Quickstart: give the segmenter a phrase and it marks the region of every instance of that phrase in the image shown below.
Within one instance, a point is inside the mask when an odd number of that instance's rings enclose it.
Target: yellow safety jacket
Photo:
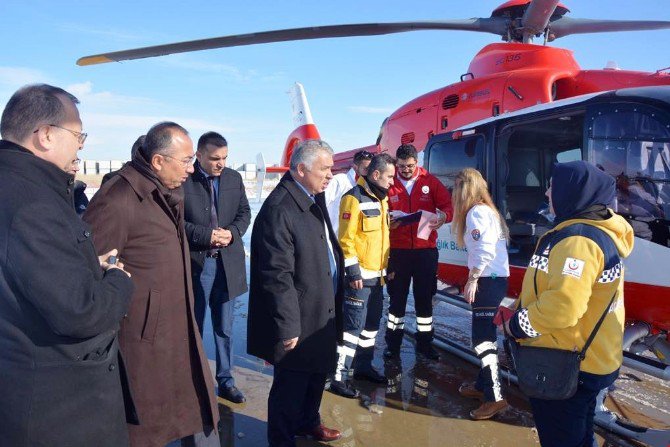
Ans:
[[[624,321],[624,276],[623,259],[632,252],[634,240],[633,230],[623,217],[611,212],[612,216],[605,220],[573,219],[561,223],[552,231],[544,235],[539,242],[524,277],[517,318],[519,326],[528,338],[521,339],[520,343],[527,345],[580,351],[615,293],[615,298],[581,365],[581,371],[602,375],[611,373],[622,365],[622,345]]]
[[[386,274],[386,270],[390,249],[388,199],[380,200],[372,193],[364,177],[362,177],[358,179],[357,184],[342,197],[340,205],[339,222],[339,239],[344,255],[345,272],[348,281],[363,279],[383,278]]]

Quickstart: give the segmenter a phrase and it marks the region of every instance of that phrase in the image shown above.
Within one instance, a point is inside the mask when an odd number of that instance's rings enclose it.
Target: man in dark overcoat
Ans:
[[[251,239],[251,283],[249,299],[248,332],[248,353],[261,358],[274,365],[274,378],[268,401],[268,439],[271,447],[295,447],[295,435],[306,435],[321,441],[330,441],[341,438],[340,432],[321,425],[319,409],[327,374],[335,370],[337,358],[336,349],[342,325],[343,256],[329,219],[323,193],[332,176],[331,169],[333,165],[332,150],[326,143],[319,140],[305,140],[297,146],[291,158],[290,169],[265,201],[255,221]]]
[[[70,446],[75,447],[119,447],[128,445],[122,378],[123,367],[119,362],[117,337],[119,322],[127,311],[133,285],[121,264],[114,265],[107,263],[114,250],[98,259],[91,238],[90,228],[76,215],[73,204],[73,177],[67,172],[86,138],[76,105],[79,100],[60,88],[42,84],[23,87],[12,96],[3,112],[0,128],[3,137],[0,144],[0,329],[0,445],[16,447]],[[128,400],[128,409],[132,412],[132,401]]]
[[[233,365],[232,338],[234,299],[247,291],[244,247],[242,239],[250,223],[251,216],[250,209],[241,175],[235,170],[226,167],[228,144],[225,138],[216,132],[207,132],[198,139],[194,172],[184,184],[185,198],[185,228],[190,248],[192,280],[194,290],[195,316],[202,337],[206,311],[210,307],[216,350],[216,376],[218,397],[236,403],[245,402],[244,395],[235,385],[231,370]]]
[[[176,123],[164,122],[152,127],[147,134],[144,145],[135,158],[101,188],[93,198],[83,218],[92,225],[95,244],[101,252],[115,246],[136,286],[128,314],[121,324],[120,342],[138,412],[139,425],[129,425],[131,445],[138,447],[163,447],[170,441],[182,439],[182,445],[219,446],[216,426],[219,419],[212,377],[194,316],[189,253],[184,229],[182,184],[193,171],[193,146],[186,130]]]

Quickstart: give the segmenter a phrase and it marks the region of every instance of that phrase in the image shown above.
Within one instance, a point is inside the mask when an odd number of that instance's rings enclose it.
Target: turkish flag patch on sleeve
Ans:
[[[349,220],[351,216],[351,214],[349,213],[343,213],[342,215],[342,219],[345,220]]]

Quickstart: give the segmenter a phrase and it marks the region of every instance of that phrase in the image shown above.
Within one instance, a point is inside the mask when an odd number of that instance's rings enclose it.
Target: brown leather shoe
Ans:
[[[303,437],[307,437],[317,441],[326,442],[337,440],[341,438],[341,432],[335,429],[331,429],[326,427],[322,424],[317,426],[310,430],[302,430],[297,433],[296,436]]]
[[[484,393],[477,389],[474,382],[465,382],[459,387],[458,391],[460,395],[464,397],[482,400],[484,399]]]
[[[470,415],[473,420],[483,420],[491,418],[500,412],[508,408],[509,405],[505,399],[494,402],[485,402],[478,408],[470,412]]]

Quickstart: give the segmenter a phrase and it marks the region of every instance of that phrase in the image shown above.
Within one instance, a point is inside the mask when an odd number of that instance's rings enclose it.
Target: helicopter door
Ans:
[[[456,175],[463,169],[467,167],[478,169],[486,177],[485,160],[484,153],[486,145],[486,138],[484,134],[472,130],[463,132],[458,131],[434,136],[429,141],[424,152],[424,167],[437,178],[452,192]],[[443,226],[438,230],[437,245],[440,263],[460,265],[467,265],[465,250],[457,247],[455,238],[451,233],[451,223]],[[470,135],[462,135],[466,132],[470,132]]]
[[[584,121],[584,113],[574,113],[538,120],[529,119],[525,122],[512,124],[502,129],[497,140],[497,203],[501,212],[505,216],[510,232],[510,261],[511,265],[526,266],[539,237],[552,227],[548,211],[548,204],[545,194],[548,187],[553,163],[564,162],[583,159]]]

